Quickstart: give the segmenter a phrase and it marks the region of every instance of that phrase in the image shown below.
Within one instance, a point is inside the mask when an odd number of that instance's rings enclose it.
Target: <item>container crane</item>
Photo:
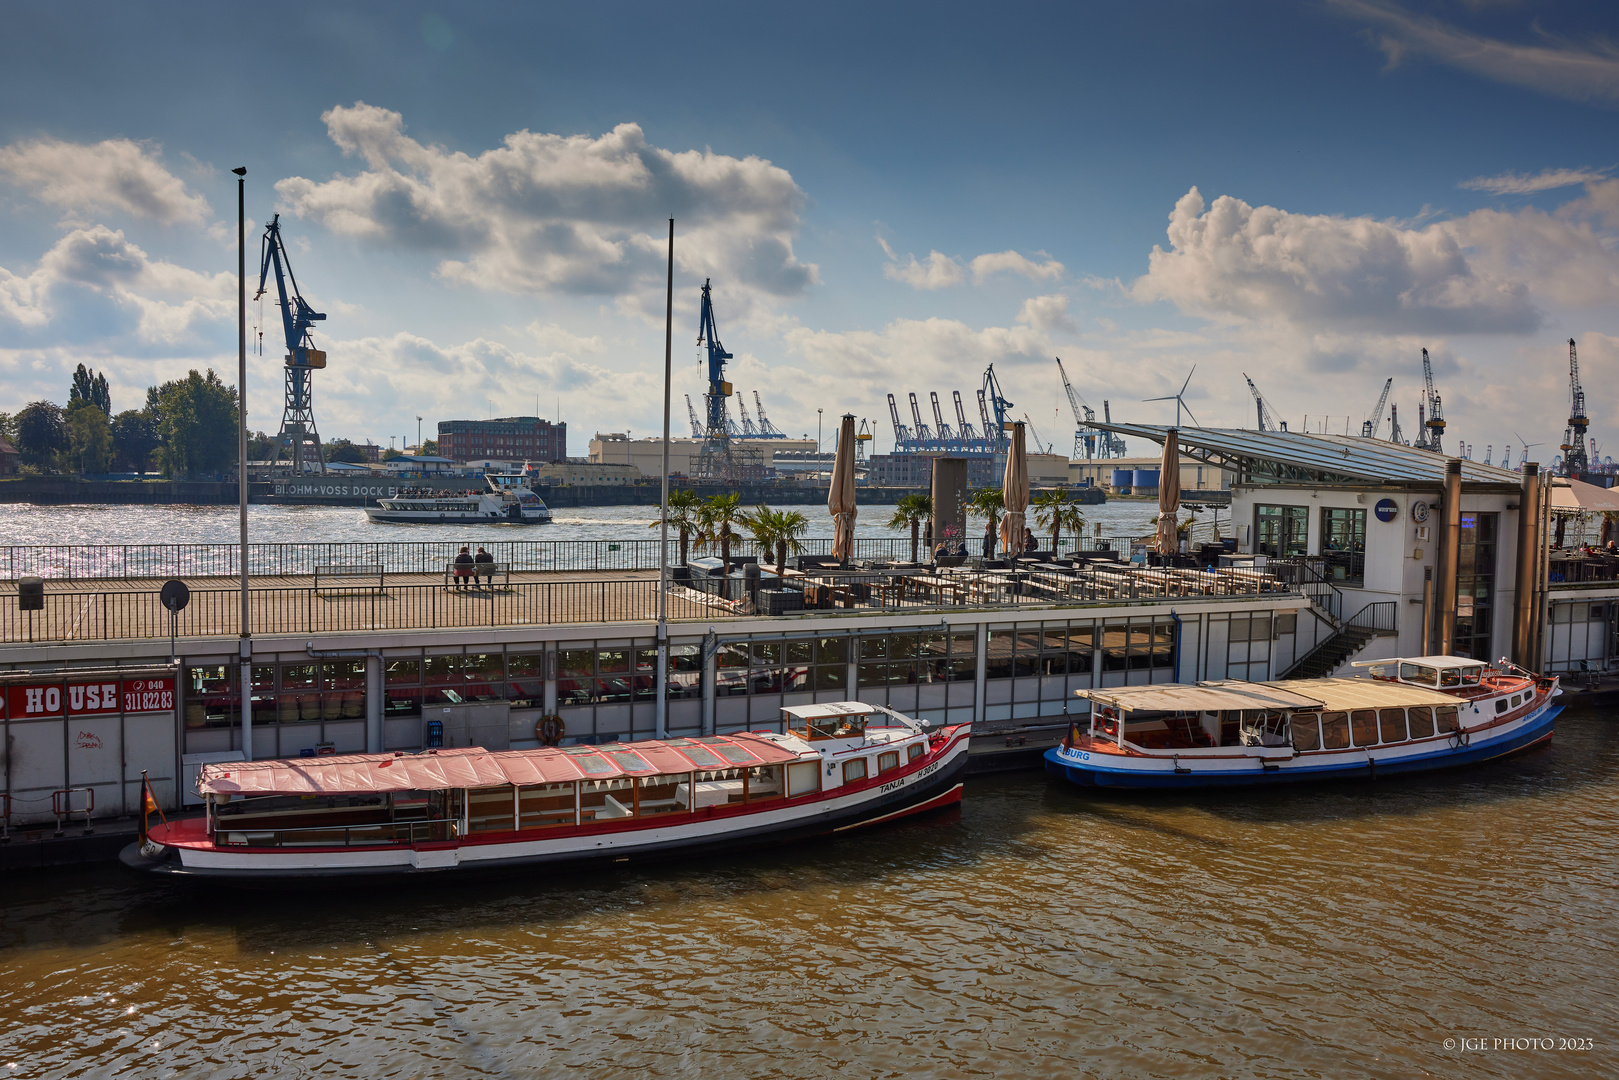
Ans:
[[[753,393],[755,401],[760,437],[769,438],[786,438],[785,433],[773,425],[767,418],[759,393],[756,389]]]
[[[759,432],[745,407],[745,400],[738,395],[738,406],[741,424],[743,429],[741,437],[746,438],[759,438]]]
[[[894,394],[888,393],[887,398],[895,434],[895,448],[897,452],[912,449],[914,438],[912,432],[902,423]]]
[[[941,444],[941,449],[958,450],[957,436],[945,421],[937,392],[930,391],[931,405],[935,422],[935,433]]]
[[[1571,408],[1565,435],[1560,448],[1563,452],[1565,473],[1569,477],[1578,477],[1589,470],[1589,459],[1586,446],[1586,432],[1589,422],[1586,412],[1585,398],[1579,378],[1575,340],[1570,338],[1568,342],[1571,397]]]
[[[1435,453],[1443,453],[1442,440],[1446,425],[1443,415],[1441,398],[1434,385],[1431,362],[1428,351],[1425,347],[1422,351],[1422,360],[1425,389],[1424,393],[1427,403],[1427,417],[1425,423],[1427,435],[1425,448]]]
[[[696,439],[702,439],[704,432],[703,425],[693,405],[690,395],[686,393],[685,398],[691,430],[691,438]]]
[[[310,333],[311,324],[328,318],[324,313],[315,312],[302,297],[283,243],[277,213],[266,227],[261,243],[261,275],[256,300],[264,295],[268,276],[273,267],[287,350],[285,361],[284,411],[272,468],[279,464],[283,448],[288,452],[288,468],[294,476],[307,473],[324,474],[324,458],[312,408],[311,372],[326,367],[326,352],[315,348]],[[310,441],[313,445],[313,460],[306,458]]]
[[[909,402],[913,419],[915,436],[924,449],[935,449],[935,436],[922,417],[917,396],[914,392],[909,392]]]
[[[986,369],[980,393],[981,408],[985,410],[985,427],[996,457],[1003,463],[1007,445],[1004,427],[1008,412],[1014,404],[1005,398],[991,363]]]
[[[1103,432],[1103,458],[1123,458],[1126,454],[1125,444],[1122,438],[1111,432]],[[1110,401],[1104,398],[1103,407],[1104,423],[1111,424]]]
[[[958,389],[953,392],[954,404],[957,420],[957,433],[964,444],[975,444],[980,440],[976,430],[968,420],[961,395]]]
[[[1398,444],[1403,444],[1402,434],[1399,425],[1397,413],[1397,403],[1390,404],[1390,421],[1391,425],[1389,441]]]
[[[1277,431],[1272,412],[1251,378],[1244,373],[1244,378],[1248,388],[1255,402],[1258,430],[1262,432],[1272,432]]]
[[[1370,418],[1363,422],[1361,436],[1368,438],[1375,438],[1377,432],[1380,427],[1383,414],[1389,398],[1392,385],[1392,377],[1389,377],[1386,381],[1377,404]]]
[[[1418,429],[1419,433],[1415,444],[1415,448],[1426,450],[1430,448],[1428,440],[1428,430],[1425,425],[1425,403],[1419,400],[1418,411]]]

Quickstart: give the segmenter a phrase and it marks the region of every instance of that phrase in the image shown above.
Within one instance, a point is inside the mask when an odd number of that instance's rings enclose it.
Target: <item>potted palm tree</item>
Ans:
[[[1063,530],[1077,533],[1084,527],[1085,521],[1079,505],[1072,501],[1068,492],[1060,489],[1037,492],[1032,501],[1036,521],[1044,528],[1050,528],[1052,550],[1054,557],[1058,552],[1060,535]]]
[[[911,536],[911,563],[919,562],[918,551],[920,522],[931,517],[933,510],[931,495],[915,493],[901,497],[895,507],[895,511],[888,523],[888,528],[899,529],[909,525]]]
[[[751,514],[741,519],[764,558],[774,555],[778,577],[784,573],[786,556],[790,550],[795,555],[804,549],[798,538],[808,529],[808,520],[802,512],[777,510],[761,505]]]
[[[658,529],[666,517],[669,526],[679,532],[679,565],[684,567],[688,559],[690,535],[698,526],[697,514],[703,499],[690,489],[679,489],[670,492],[664,517],[651,523],[648,528]]]
[[[729,575],[730,542],[735,533],[735,527],[743,523],[747,513],[740,508],[740,493],[732,492],[711,496],[696,508],[697,533],[696,538],[699,546],[709,547],[718,546],[724,574]]]

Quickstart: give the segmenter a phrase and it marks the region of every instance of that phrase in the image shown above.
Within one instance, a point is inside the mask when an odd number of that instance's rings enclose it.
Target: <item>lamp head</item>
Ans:
[[[245,177],[247,171],[245,167],[238,167],[231,170],[234,174],[240,177]]]

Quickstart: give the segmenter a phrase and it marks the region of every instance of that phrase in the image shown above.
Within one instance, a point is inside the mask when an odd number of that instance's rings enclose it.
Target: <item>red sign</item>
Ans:
[[[160,678],[141,680],[126,680],[123,684],[123,711],[128,712],[148,712],[171,711],[175,708],[174,678]]]
[[[36,717],[60,716],[64,714],[65,698],[61,684],[38,686],[11,686],[8,693],[8,716],[13,719],[22,719]]]
[[[96,683],[69,683],[66,687],[67,708],[70,715],[77,715],[115,713],[120,710],[118,682]]]

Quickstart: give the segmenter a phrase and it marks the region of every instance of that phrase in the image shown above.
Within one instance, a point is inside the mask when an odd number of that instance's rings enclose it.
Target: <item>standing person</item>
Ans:
[[[983,555],[986,560],[994,559],[994,549],[997,537],[994,518],[990,517],[986,522],[983,543]]]
[[[454,584],[456,588],[465,587],[473,572],[474,559],[470,553],[468,546],[462,546],[454,561]]]
[[[474,561],[478,566],[478,577],[487,584],[492,585],[493,576],[492,571],[493,557],[487,552],[483,546],[479,546]]]

